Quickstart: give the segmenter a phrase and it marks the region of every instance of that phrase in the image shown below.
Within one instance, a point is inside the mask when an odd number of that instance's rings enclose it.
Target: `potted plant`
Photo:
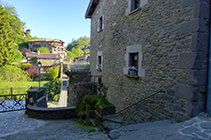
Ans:
[[[115,112],[115,106],[111,103],[105,98],[102,96],[101,97],[100,95],[99,100],[96,104],[96,110],[100,115],[101,116],[105,115],[114,114]]]
[[[29,100],[29,104],[32,105],[36,102],[35,101],[33,97],[32,96]]]
[[[137,76],[138,70],[135,66],[130,67],[128,68],[129,72],[129,75],[133,76]]]
[[[98,70],[101,70],[101,64],[98,64]]]

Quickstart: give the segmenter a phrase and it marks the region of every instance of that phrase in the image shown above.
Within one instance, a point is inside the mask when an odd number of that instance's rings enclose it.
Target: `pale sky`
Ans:
[[[85,13],[88,6],[90,0],[0,0],[0,2],[7,3],[15,7],[21,21],[26,22],[25,30],[26,29],[30,29],[32,30],[31,34],[32,36],[36,36],[40,38],[60,39],[64,41],[66,47],[71,41],[72,43],[72,38],[77,39],[84,36],[90,37],[90,19],[85,19]]]

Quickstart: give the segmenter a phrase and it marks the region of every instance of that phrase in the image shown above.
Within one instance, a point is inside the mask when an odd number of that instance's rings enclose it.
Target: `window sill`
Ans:
[[[125,74],[127,77],[137,79],[140,77],[138,76],[134,76],[126,74]]]
[[[102,69],[99,69],[98,67],[97,71],[102,72]]]
[[[137,12],[137,11],[141,10],[141,7],[138,8],[130,12],[129,15],[130,15]]]
[[[99,30],[98,33],[103,31],[103,29],[101,30]]]

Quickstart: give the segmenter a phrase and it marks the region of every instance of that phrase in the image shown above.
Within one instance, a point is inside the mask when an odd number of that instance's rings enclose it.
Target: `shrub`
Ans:
[[[20,51],[24,57],[26,57],[26,53],[30,53],[32,51],[30,49],[24,48],[22,49],[20,50],[22,51]]]
[[[33,64],[27,63],[22,63],[22,66],[31,66]]]
[[[39,69],[36,65],[24,66],[24,65],[20,68],[23,70],[27,71],[31,79],[32,78],[33,79],[39,75]]]
[[[29,73],[27,73],[19,68],[14,66],[9,65],[5,65],[5,66],[0,67],[0,81],[9,82],[24,82],[29,81],[31,80],[28,74]]]
[[[52,80],[56,79],[58,77],[59,71],[59,66],[57,66],[49,68],[48,72],[49,70],[49,79]]]
[[[53,99],[53,101],[59,102],[58,101],[60,96],[61,86],[61,79],[59,78],[57,78],[53,80],[49,83],[48,83],[47,87],[48,86],[47,90],[51,95]]]

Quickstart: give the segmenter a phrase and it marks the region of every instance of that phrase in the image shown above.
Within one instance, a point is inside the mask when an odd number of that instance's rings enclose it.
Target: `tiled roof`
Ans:
[[[27,42],[39,42],[37,41],[41,42],[45,42],[43,41],[50,42],[55,41],[56,42],[60,42],[64,43],[65,42],[59,39],[33,39],[35,40],[30,40]]]
[[[38,58],[59,58],[57,59],[62,58],[59,54],[43,53],[40,53],[39,55],[36,53],[30,52],[32,53],[26,53],[26,57],[35,58],[33,57]]]
[[[90,2],[87,9],[85,14],[85,18],[91,18],[93,13],[94,13],[96,7],[99,1],[100,0],[90,0]]]

